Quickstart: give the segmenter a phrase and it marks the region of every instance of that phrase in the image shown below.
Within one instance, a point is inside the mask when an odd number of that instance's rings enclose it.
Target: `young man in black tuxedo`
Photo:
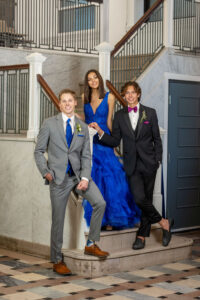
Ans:
[[[163,246],[167,246],[171,239],[171,228],[173,224],[173,220],[163,219],[153,204],[153,192],[157,170],[162,160],[162,145],[156,112],[154,109],[145,106],[139,103],[141,95],[141,90],[138,84],[130,81],[125,84],[122,89],[122,94],[129,105],[115,113],[111,135],[104,133],[97,123],[92,123],[91,126],[96,129],[103,144],[113,147],[118,147],[122,138],[123,144],[123,149],[124,167],[135,202],[142,211],[141,222],[135,242],[133,244],[133,249],[136,250],[144,248],[145,244],[145,238],[150,235],[151,224],[158,223],[160,224],[163,230]]]

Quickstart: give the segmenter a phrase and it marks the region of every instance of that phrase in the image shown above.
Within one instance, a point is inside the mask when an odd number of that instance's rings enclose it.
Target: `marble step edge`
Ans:
[[[173,236],[172,240],[169,246],[165,247],[164,247],[159,243],[155,243],[155,245],[148,248],[148,244],[144,249],[138,250],[127,249],[123,249],[123,251],[120,251],[112,253],[108,256],[107,260],[125,257],[141,255],[142,254],[147,254],[147,255],[153,252],[157,252],[176,249],[180,248],[191,247],[193,244],[193,240],[189,238],[185,238],[181,237]],[[87,255],[84,254],[83,250],[76,249],[72,249],[70,250],[63,250],[63,253],[66,257],[80,260],[85,261],[102,261],[98,258],[93,256]]]
[[[105,236],[109,236],[125,234],[130,233],[136,233],[138,231],[138,227],[134,227],[134,228],[125,229],[121,230],[113,230],[109,231],[108,229],[108,231],[104,230],[106,231],[101,231],[100,235],[101,237]],[[161,226],[158,224],[154,224],[153,226],[152,224],[151,231],[156,230],[162,230]],[[89,233],[90,232],[85,232],[85,236],[87,237]]]

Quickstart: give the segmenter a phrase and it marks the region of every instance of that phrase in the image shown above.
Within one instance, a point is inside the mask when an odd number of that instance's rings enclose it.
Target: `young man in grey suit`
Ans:
[[[99,190],[91,178],[91,159],[89,135],[87,125],[76,117],[74,113],[77,102],[75,92],[65,89],[60,92],[59,97],[59,104],[61,113],[55,116],[45,120],[40,130],[34,154],[36,163],[39,170],[48,185],[50,183],[50,194],[52,210],[51,245],[51,260],[53,263],[53,270],[58,273],[64,275],[70,274],[71,272],[64,263],[61,251],[63,240],[63,232],[65,213],[67,203],[71,191],[75,188],[77,193],[83,196],[89,201],[93,208],[89,234],[87,243],[85,247],[85,254],[92,255],[102,258],[106,258],[110,253],[101,250],[94,242],[99,241],[100,237],[101,224],[105,209],[106,204]],[[48,153],[48,161],[44,155],[46,149]]]

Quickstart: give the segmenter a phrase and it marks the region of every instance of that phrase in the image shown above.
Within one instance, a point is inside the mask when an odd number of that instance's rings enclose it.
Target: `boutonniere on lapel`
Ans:
[[[77,136],[82,137],[84,137],[84,134],[81,134],[82,130],[81,125],[78,123],[77,122],[76,129]]]
[[[142,111],[142,116],[140,122],[140,123],[144,122],[144,124],[149,124],[149,121],[147,121],[147,116],[145,110]]]
[[[81,126],[78,122],[76,128],[77,133],[80,133],[82,130]]]

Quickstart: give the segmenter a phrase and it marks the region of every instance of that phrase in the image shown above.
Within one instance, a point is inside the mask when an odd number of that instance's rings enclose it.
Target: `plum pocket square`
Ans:
[[[144,121],[144,124],[149,124],[149,121]]]

